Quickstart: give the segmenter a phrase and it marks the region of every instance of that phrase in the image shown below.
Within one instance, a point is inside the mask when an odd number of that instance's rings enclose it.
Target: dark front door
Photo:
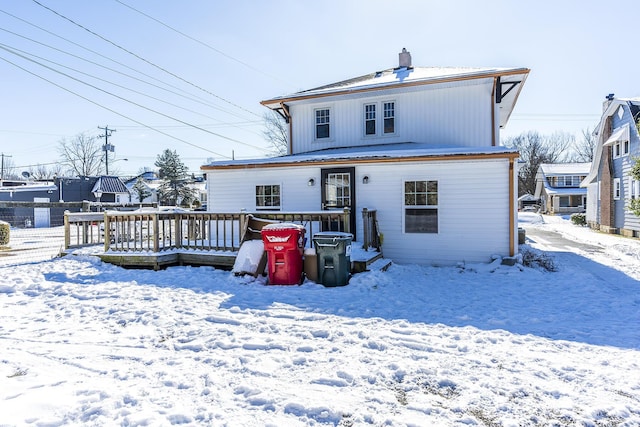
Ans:
[[[322,198],[322,210],[339,210],[343,211],[346,206],[351,209],[349,222],[350,226],[349,232],[353,234],[355,239],[355,167],[347,167],[345,168],[340,168],[322,169],[321,176],[323,185]],[[333,220],[331,224],[325,224],[325,230],[338,231],[343,231],[339,224]]]

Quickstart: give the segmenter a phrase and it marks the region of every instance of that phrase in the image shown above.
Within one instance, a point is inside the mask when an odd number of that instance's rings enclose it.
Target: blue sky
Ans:
[[[6,1],[0,2],[0,70],[3,101],[0,105],[0,149],[20,172],[32,164],[57,162],[59,141],[83,133],[93,137],[103,133],[98,127],[116,128],[109,141],[116,146],[115,159],[130,159],[110,165],[125,174],[135,174],[142,166],[152,167],[157,156],[166,148],[175,149],[194,173],[209,159],[263,157],[269,149],[262,135],[262,116],[267,110],[259,101],[395,66],[403,46],[412,53],[414,66],[529,67],[531,72],[502,138],[533,129],[545,135],[559,130],[578,134],[597,125],[603,99],[609,92],[621,97],[639,97],[636,24],[640,3],[630,0],[617,1],[614,8],[595,1],[405,1],[401,2],[329,0],[321,3],[289,0],[258,1],[190,0],[182,2],[141,0],[70,0]]]

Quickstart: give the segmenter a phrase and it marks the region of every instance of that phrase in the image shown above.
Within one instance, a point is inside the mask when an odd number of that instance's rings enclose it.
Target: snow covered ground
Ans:
[[[174,267],[159,272],[121,269],[90,257],[76,256],[0,267],[0,426],[134,425],[271,426],[467,426],[640,426],[640,243],[636,240],[599,234],[570,224],[566,219],[528,214],[521,217],[533,252],[550,258],[559,271],[480,264],[443,268],[394,265],[387,271],[356,274],[348,286],[330,289],[307,281],[301,286],[272,286],[211,268]],[[583,245],[577,249],[561,248],[544,233],[551,230]]]

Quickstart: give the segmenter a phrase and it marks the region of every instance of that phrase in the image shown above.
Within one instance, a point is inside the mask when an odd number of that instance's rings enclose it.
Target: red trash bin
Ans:
[[[279,223],[277,224],[270,224],[262,228],[261,233],[268,261],[268,283],[275,285],[291,285],[302,283],[303,268],[303,256],[305,228],[301,225],[288,223]]]

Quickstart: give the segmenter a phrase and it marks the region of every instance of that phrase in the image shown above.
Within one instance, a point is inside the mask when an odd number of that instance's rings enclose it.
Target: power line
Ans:
[[[87,101],[97,106],[113,113],[117,115],[154,131],[173,139],[202,150],[225,158],[231,159],[231,157],[213,151],[189,142],[154,128],[139,121],[129,117],[110,108],[100,104],[94,101],[60,85],[23,67],[8,60],[6,58],[0,57],[0,59],[28,73],[53,85],[63,90]]]
[[[34,54],[29,53],[20,49],[0,43],[0,46],[19,52],[25,55],[45,61],[49,63],[75,72],[94,79],[98,80],[143,96],[166,104],[204,117],[224,123],[223,121],[207,115],[173,103],[147,94],[125,86],[98,77],[71,67],[69,67]]]
[[[36,4],[84,30],[123,51],[148,64],[155,68],[176,78],[191,86],[219,99],[237,108],[245,111],[253,115],[260,117],[257,113],[251,111],[228,100],[208,90],[201,87],[162,67],[127,49],[78,23],[56,11],[44,5],[37,0],[31,0]]]
[[[95,62],[47,44],[0,27],[0,30],[48,48],[72,57],[107,70],[124,76],[156,88],[201,104],[216,110],[244,119],[245,118],[231,111],[230,111],[204,101],[204,99],[196,96],[195,95],[187,96],[182,93],[173,91],[146,81],[131,75]],[[181,89],[176,86],[155,78],[125,65],[118,62],[116,63],[139,73],[174,89],[179,90]],[[34,56],[36,55],[28,54]]]
[[[263,151],[268,151],[262,148],[216,133],[163,113],[130,100],[83,81],[32,59],[11,50],[0,44],[0,49],[4,50],[17,56],[41,66],[42,67],[97,90],[111,96],[146,110],[170,119],[212,135],[243,145]],[[220,155],[220,154],[198,146],[194,144],[182,141],[195,147]],[[117,113],[118,114],[146,127],[153,129],[149,126]],[[111,111],[115,111],[94,102],[89,101]],[[17,65],[3,58],[2,59],[17,67]],[[65,89],[71,93],[76,94],[75,92]],[[30,72],[32,74],[42,78],[43,77]],[[27,70],[18,66],[19,69]],[[157,128],[153,130],[160,132]],[[62,88],[62,86],[55,84],[57,86]],[[43,78],[45,81],[52,82]],[[88,99],[87,98],[80,96],[84,99]]]
[[[275,76],[269,74],[220,50],[177,29],[156,18],[129,5],[120,0],[113,0],[118,3],[155,22],[174,32],[211,50],[254,71],[270,78],[289,85],[290,83],[282,80]]]

